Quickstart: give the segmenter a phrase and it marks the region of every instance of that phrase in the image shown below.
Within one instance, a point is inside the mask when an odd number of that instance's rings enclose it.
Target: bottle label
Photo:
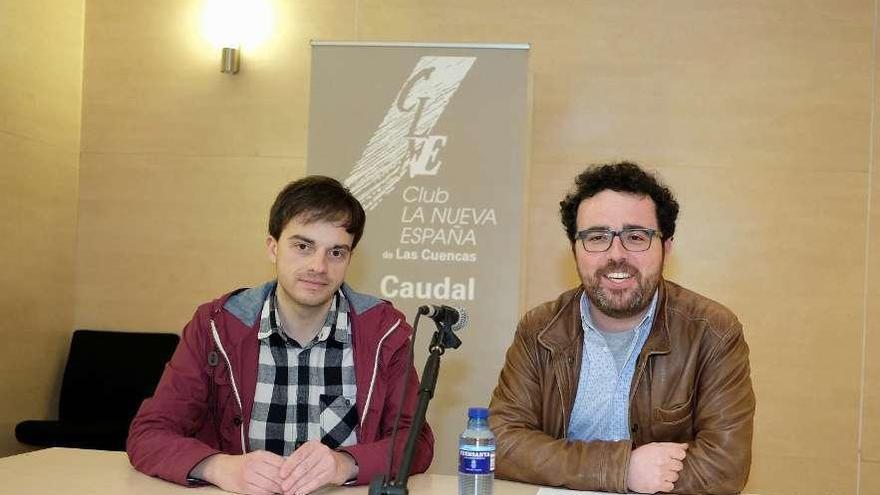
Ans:
[[[483,474],[493,474],[495,469],[495,446],[462,446],[459,450],[459,473],[480,475]]]

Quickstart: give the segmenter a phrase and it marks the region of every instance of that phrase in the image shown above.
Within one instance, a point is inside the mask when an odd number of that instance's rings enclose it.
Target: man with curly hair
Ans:
[[[664,279],[661,271],[671,249],[679,207],[670,190],[636,164],[626,162],[589,167],[576,178],[575,188],[560,204],[561,217],[583,285],[529,311],[520,321],[490,404],[490,424],[497,438],[497,475],[504,478],[582,490],[724,494],[742,491],[749,474],[755,400],[750,378],[748,350],[740,323],[732,312],[720,304]]]

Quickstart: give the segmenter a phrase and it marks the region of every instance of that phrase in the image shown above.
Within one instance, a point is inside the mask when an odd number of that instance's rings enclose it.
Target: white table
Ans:
[[[174,495],[214,495],[227,493],[215,487],[189,488],[144,475],[132,468],[125,453],[105,451],[59,448],[51,448],[0,459],[0,495]],[[426,474],[411,476],[407,486],[413,495],[457,495],[457,476]],[[540,488],[536,486],[495,479],[494,490],[495,495],[535,495]],[[355,487],[333,487],[317,492],[323,495],[367,495],[369,489],[365,486]]]

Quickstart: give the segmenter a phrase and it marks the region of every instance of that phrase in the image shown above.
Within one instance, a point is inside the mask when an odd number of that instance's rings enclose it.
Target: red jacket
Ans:
[[[184,328],[181,341],[166,368],[153,397],[144,401],[130,428],[127,449],[131,464],[143,473],[186,485],[189,472],[205,458],[216,453],[241,454],[245,452],[257,378],[258,333],[263,302],[276,283],[271,282],[259,287],[234,292],[199,307],[191,321]],[[358,444],[340,449],[353,456],[360,468],[356,484],[367,484],[375,474],[385,473],[394,418],[399,408],[401,378],[405,373],[408,390],[395,446],[395,470],[399,463],[418,398],[418,378],[408,356],[412,330],[401,313],[386,301],[354,292],[346,285],[342,286],[349,303],[357,391],[356,406],[360,422],[356,430]],[[411,470],[413,474],[426,471],[433,457],[433,436],[427,422],[419,435]]]

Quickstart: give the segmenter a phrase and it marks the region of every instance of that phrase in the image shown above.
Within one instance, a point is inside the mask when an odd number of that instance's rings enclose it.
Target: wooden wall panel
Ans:
[[[57,394],[73,323],[77,177],[80,128],[84,2],[38,0],[30,2],[0,1],[0,29],[5,40],[0,46],[0,209],[0,312],[4,316],[0,329],[4,343],[0,348],[0,457],[29,449],[15,440],[13,431],[16,423],[26,419],[47,419],[57,416]]]
[[[862,494],[880,493],[880,174],[880,161],[877,154],[880,138],[876,123],[876,115],[880,104],[876,99],[876,91],[880,89],[880,73],[875,59],[875,90],[874,107],[875,119],[870,137],[873,144],[870,174],[870,202],[868,214],[869,227],[868,231],[865,324],[863,363],[864,368],[862,385],[863,395],[860,440],[860,458],[862,465],[860,484]]]
[[[235,288],[251,286],[275,277],[265,249],[268,211],[275,196],[285,183],[304,174],[302,159],[203,157],[101,154],[83,153],[81,165],[80,221],[77,266],[77,294],[76,323],[82,327],[135,330],[180,331],[199,305]]]

